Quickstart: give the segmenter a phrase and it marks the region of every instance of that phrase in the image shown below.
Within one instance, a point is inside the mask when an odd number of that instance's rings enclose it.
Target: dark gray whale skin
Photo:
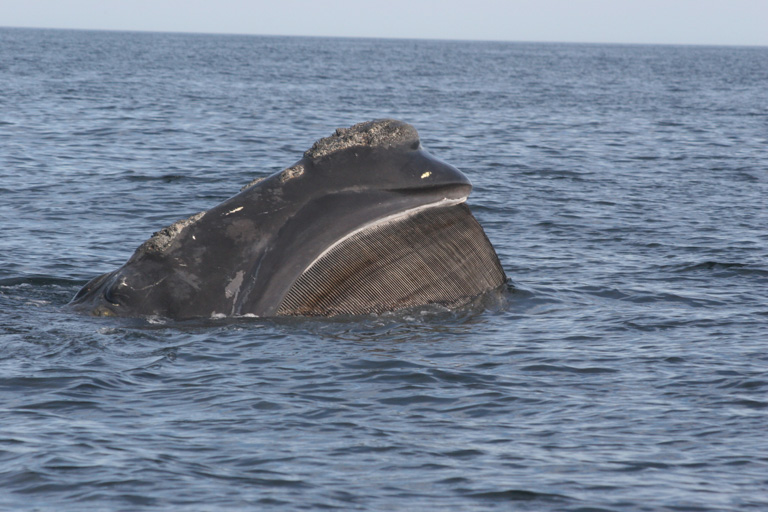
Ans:
[[[478,224],[480,249],[491,261],[464,261],[460,254],[455,265],[474,283],[474,266],[496,267],[495,273],[459,291],[444,291],[436,278],[425,285],[438,291],[420,295],[413,290],[398,292],[402,285],[385,283],[389,291],[369,292],[352,307],[329,306],[324,309],[309,303],[289,309],[281,303],[310,266],[351,233],[366,233],[367,226],[376,228],[379,237],[400,236],[398,218],[410,217],[406,212],[452,212],[460,219],[476,222],[462,202],[472,189],[469,181],[458,169],[434,158],[421,147],[416,130],[404,122],[387,119],[358,124],[319,141],[293,166],[244,187],[241,192],[207,211],[177,222],[158,232],[136,250],[132,257],[119,269],[89,281],[70,303],[76,309],[97,316],[158,316],[176,319],[251,315],[263,317],[291,314],[323,316],[377,312],[431,302],[453,305],[507,282],[496,255]],[[337,275],[350,265],[364,284],[366,270],[355,256],[328,256],[336,284],[342,285],[345,277]],[[406,271],[410,256],[397,255],[391,259]],[[432,244],[445,245],[439,238],[447,223],[439,226]],[[380,270],[377,279],[387,281],[387,273]],[[389,244],[402,251],[401,241]],[[380,283],[371,283],[371,290],[381,288]],[[430,255],[415,255],[421,262]],[[450,284],[452,275],[442,276]],[[459,213],[451,209],[466,208]],[[329,284],[328,290],[339,287]]]

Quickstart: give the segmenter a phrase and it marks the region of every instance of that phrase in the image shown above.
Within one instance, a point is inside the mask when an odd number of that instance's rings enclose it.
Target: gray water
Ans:
[[[490,510],[766,510],[768,503],[768,48],[629,46],[300,38],[0,29],[0,508],[6,510]],[[234,195],[245,183],[293,164],[313,141],[341,126],[391,116],[414,124],[429,152],[465,171],[475,186],[468,202],[494,244],[513,287],[459,311],[424,308],[378,316],[329,320],[220,319],[189,322],[87,318],[65,306],[86,280],[119,267],[152,232]]]

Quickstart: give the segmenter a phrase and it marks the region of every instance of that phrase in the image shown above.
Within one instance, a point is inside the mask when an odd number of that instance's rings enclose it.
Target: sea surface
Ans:
[[[110,510],[286,510],[755,511],[768,509],[768,48],[594,45],[316,38],[0,29],[0,510]],[[339,128],[385,116],[413,123],[430,153],[462,169],[475,185],[468,202],[496,248],[510,281],[510,290],[455,312],[432,308],[347,319],[203,319],[194,321],[94,318],[72,312],[66,305],[86,280],[119,267],[155,230],[220,203],[256,177],[269,175],[294,163],[315,140]]]

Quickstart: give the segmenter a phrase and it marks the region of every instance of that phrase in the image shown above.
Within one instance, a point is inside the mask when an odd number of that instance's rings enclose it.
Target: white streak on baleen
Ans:
[[[337,240],[328,247],[307,266],[304,271],[305,272],[332,250],[341,243],[360,232],[369,229],[382,226],[392,222],[396,222],[414,215],[424,210],[432,208],[450,206],[462,203],[466,201],[466,197],[455,199],[444,198],[435,202],[423,205],[379,219],[364,225],[354,230]]]

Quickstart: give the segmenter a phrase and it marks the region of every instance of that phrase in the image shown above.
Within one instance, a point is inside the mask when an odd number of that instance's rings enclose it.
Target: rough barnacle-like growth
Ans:
[[[266,177],[259,177],[254,179],[247,184],[243,186],[240,190],[241,192],[249,188],[250,188],[266,179]]]
[[[203,217],[206,212],[200,212],[186,219],[180,220],[164,228],[157,232],[153,233],[152,237],[143,243],[136,251],[133,257],[134,258],[144,254],[160,254],[166,251],[171,245],[174,239],[188,226],[195,223]]]
[[[285,183],[290,180],[301,176],[305,172],[304,166],[300,164],[297,164],[284,170],[283,170],[280,176],[280,182]]]
[[[313,160],[322,158],[339,151],[354,147],[380,147],[385,148],[409,146],[416,148],[419,143],[419,135],[415,128],[409,124],[393,119],[381,119],[353,125],[349,128],[338,128],[333,135],[316,141],[311,148],[304,153],[304,157]]]

